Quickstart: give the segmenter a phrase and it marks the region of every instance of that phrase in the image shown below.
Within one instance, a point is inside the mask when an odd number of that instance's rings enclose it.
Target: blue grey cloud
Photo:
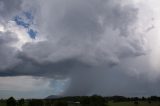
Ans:
[[[3,14],[7,16],[7,13],[13,13],[13,16],[17,16],[17,14],[29,9],[33,9],[34,25],[30,29],[35,28],[38,32],[36,38],[28,42],[24,43],[20,49],[12,46],[19,41],[19,39],[14,31],[9,31],[0,33],[0,76],[26,76],[43,77],[57,79],[63,79],[70,78],[70,84],[64,93],[64,95],[88,95],[94,93],[98,93],[106,95],[118,94],[123,95],[129,95],[133,96],[147,94],[146,92],[150,91],[150,88],[145,89],[144,92],[142,90],[149,84],[142,75],[142,82],[137,82],[139,79],[131,77],[134,72],[128,75],[127,70],[138,69],[136,70],[147,69],[137,65],[141,62],[137,58],[143,58],[148,52],[145,47],[146,47],[142,34],[137,31],[137,27],[139,11],[140,10],[133,5],[123,4],[124,1],[108,0],[70,0],[66,2],[66,0],[49,0],[45,1],[43,0],[27,1],[23,0],[22,3],[17,0],[14,1],[10,0],[5,1],[1,0],[2,5],[9,9],[1,10]],[[19,26],[15,26],[24,30],[24,24],[29,25],[22,22]],[[137,83],[140,86],[135,90],[134,90]],[[155,94],[152,91],[148,94]],[[129,89],[131,85],[134,89]],[[25,34],[21,34],[24,38]],[[20,39],[25,41],[27,39]],[[30,35],[33,35],[31,31]],[[113,90],[113,92],[109,91]]]

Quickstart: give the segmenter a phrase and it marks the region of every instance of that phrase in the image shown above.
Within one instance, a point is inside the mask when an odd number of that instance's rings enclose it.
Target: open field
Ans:
[[[138,102],[138,104],[134,104],[134,102],[121,102],[113,103],[115,102],[110,102],[109,101],[108,106],[160,106],[160,102],[153,102],[150,104],[147,102]]]
[[[134,104],[134,102],[113,102],[109,101],[111,102],[106,103],[106,106],[160,106],[160,102],[153,102],[149,103],[144,101],[138,102],[138,104]],[[6,103],[0,103],[0,106],[7,106]],[[25,104],[21,106],[29,106],[25,103]],[[79,105],[77,106],[82,106],[83,105]],[[70,106],[72,105],[67,105]],[[46,104],[45,106],[47,106]],[[72,106],[74,106],[73,104]],[[76,106],[78,105],[74,105]],[[86,106],[87,106],[87,105],[86,104]]]
[[[140,97],[142,98],[134,97],[129,98],[121,96],[104,97],[96,95],[92,95],[94,96],[72,96],[56,98],[52,98],[38,99],[23,99],[23,98],[19,100],[14,99],[14,97],[10,97],[10,98],[3,100],[2,98],[0,101],[0,106],[160,106],[160,97],[155,96],[147,97]]]
[[[6,103],[1,103],[0,101],[0,106],[6,106]]]

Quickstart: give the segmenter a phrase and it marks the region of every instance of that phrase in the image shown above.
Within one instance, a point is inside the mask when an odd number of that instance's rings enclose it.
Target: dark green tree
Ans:
[[[94,95],[90,97],[90,106],[105,106],[105,99],[103,97],[96,95]]]
[[[7,101],[7,106],[16,106],[16,100],[12,97],[10,97]]]
[[[55,101],[49,100],[45,100],[45,106],[53,106],[54,102]]]
[[[55,100],[54,106],[68,106],[67,102],[66,101],[58,100],[56,102]]]
[[[86,96],[85,97],[81,97],[80,100],[80,104],[83,106],[91,104],[90,103],[90,98]]]
[[[80,101],[81,105],[82,106],[106,106],[107,102],[106,102],[105,98],[102,97],[97,95],[94,95],[90,97],[82,97]]]
[[[18,101],[19,106],[23,106],[25,102],[25,100],[23,98]]]
[[[44,105],[43,100],[38,100],[34,99],[29,101],[29,106],[43,106]]]

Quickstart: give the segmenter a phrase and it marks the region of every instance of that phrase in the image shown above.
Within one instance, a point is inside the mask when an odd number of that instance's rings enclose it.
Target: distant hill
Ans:
[[[45,98],[46,99],[57,99],[62,97],[63,96],[55,95],[51,95]]]

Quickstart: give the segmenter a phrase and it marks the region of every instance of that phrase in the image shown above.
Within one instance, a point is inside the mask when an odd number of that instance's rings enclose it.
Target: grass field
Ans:
[[[150,104],[147,102],[139,102],[138,104],[134,104],[134,102],[121,102],[113,103],[115,102],[110,102],[109,101],[108,106],[160,106],[160,102],[153,102]]]
[[[160,106],[160,102],[153,102],[150,104],[147,102],[138,102],[138,104],[134,104],[134,102],[108,102],[108,105],[105,106]],[[0,106],[6,106],[6,103],[0,103]],[[26,106],[27,106],[27,104],[23,105]]]
[[[6,106],[6,103],[1,103],[0,101],[0,106]]]

